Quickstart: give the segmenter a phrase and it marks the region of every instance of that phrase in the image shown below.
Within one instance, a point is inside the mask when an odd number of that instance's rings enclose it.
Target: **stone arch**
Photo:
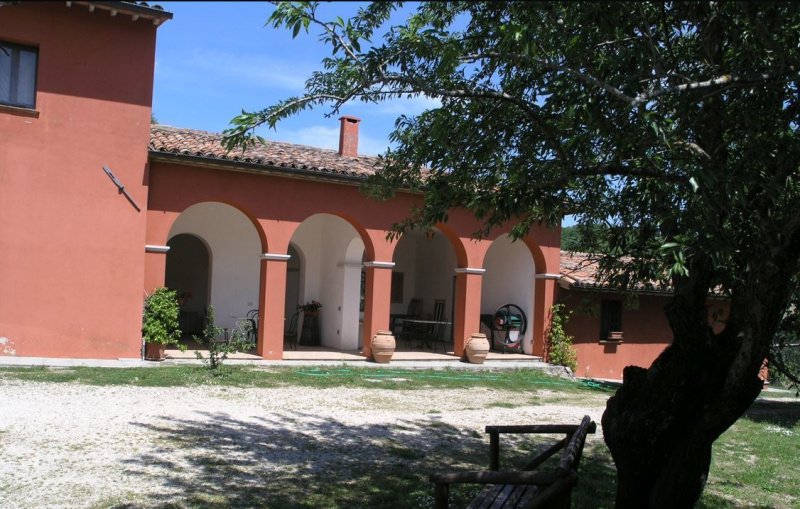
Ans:
[[[338,214],[319,213],[309,216],[295,229],[290,242],[304,259],[301,276],[303,283],[302,295],[305,302],[316,300],[323,304],[319,315],[320,329],[320,345],[343,350],[354,350],[358,347],[359,315],[359,300],[361,261],[366,249],[364,229],[355,227],[352,222]],[[301,346],[315,346],[316,340],[307,341],[301,336]]]
[[[535,304],[535,275],[538,269],[530,246],[522,242],[513,242],[509,234],[502,234],[495,238],[486,252],[483,261],[483,267],[486,271],[483,276],[481,296],[481,316],[484,321],[499,307],[506,304],[513,304],[521,308],[528,322],[526,331],[522,340],[525,353],[531,354],[534,334]],[[500,344],[496,342],[493,346],[497,348]]]
[[[214,306],[218,327],[231,329],[235,327],[238,318],[245,317],[248,311],[258,307],[260,263],[259,259],[264,243],[263,231],[249,216],[240,209],[223,202],[200,202],[184,209],[172,224],[169,234],[169,240],[180,234],[190,234],[204,239],[211,254],[210,260],[211,274],[209,303]]]
[[[165,282],[166,287],[176,292],[180,308],[179,323],[183,336],[198,334],[202,331],[202,318],[210,301],[211,289],[211,279],[212,253],[208,244],[202,237],[188,233],[181,233],[171,237],[167,244],[170,248],[166,255]]]
[[[435,226],[431,232],[409,231],[398,240],[395,247],[392,260],[394,264],[390,308],[390,315],[407,315],[411,301],[416,300],[421,303],[421,309],[416,310],[423,315],[433,317],[436,301],[444,301],[444,319],[452,323],[456,314],[456,268],[467,263],[466,253],[460,240],[453,230],[443,225]],[[452,337],[453,328],[449,325],[444,332],[445,340],[449,342]],[[398,323],[391,323],[395,333],[402,333],[402,325]],[[406,344],[414,349],[416,343],[412,341]]]

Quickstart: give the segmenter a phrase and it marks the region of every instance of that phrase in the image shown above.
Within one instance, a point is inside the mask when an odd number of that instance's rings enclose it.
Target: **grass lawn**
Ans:
[[[212,422],[216,436],[225,439],[226,447],[238,448],[240,461],[228,461],[218,454],[219,444],[209,443],[207,427],[184,422],[180,427],[160,430],[164,454],[153,461],[171,457],[169,451],[194,449],[191,457],[192,483],[185,486],[185,496],[177,503],[164,504],[132,494],[122,500],[106,500],[101,507],[299,507],[432,508],[432,487],[426,478],[433,470],[474,469],[486,467],[487,439],[481,434],[444,423],[393,422],[356,429],[326,423],[331,440],[323,442],[314,439],[300,440],[299,449],[281,451],[294,459],[287,464],[285,473],[275,472],[261,482],[250,482],[258,473],[259,460],[249,444],[265,441],[279,445],[279,435],[269,439],[270,430],[221,416]],[[381,399],[381,390],[415,390],[460,391],[471,388],[517,392],[521,397],[501,399],[489,406],[504,408],[519,405],[566,405],[574,407],[595,406],[613,391],[613,387],[550,377],[534,370],[472,372],[464,370],[404,370],[384,368],[260,368],[228,365],[215,375],[200,366],[173,366],[149,368],[0,368],[0,383],[14,380],[106,386],[176,387],[210,385],[221,387],[258,388],[308,387],[315,388],[373,388],[376,402]],[[706,509],[749,507],[800,508],[800,400],[793,398],[761,399],[716,442],[707,488],[698,507]],[[580,480],[573,494],[573,508],[613,507],[615,475],[613,464],[600,434],[589,438],[581,467]],[[543,445],[543,439],[515,438],[507,464],[518,464]],[[320,472],[303,463],[305,457],[334,455],[337,468]],[[478,490],[469,485],[451,491],[452,507],[462,507]],[[181,485],[183,477],[177,476],[169,481]]]
[[[262,368],[226,365],[215,371],[195,365],[138,368],[94,368],[90,367],[56,368],[39,367],[25,368],[0,368],[0,378],[45,382],[72,382],[93,385],[125,385],[159,387],[176,387],[202,385],[265,388],[296,386],[323,388],[330,387],[353,387],[387,389],[416,390],[434,387],[441,389],[460,389],[476,387],[525,392],[535,389],[546,389],[568,393],[584,391],[609,391],[609,385],[576,381],[547,375],[538,370],[530,369],[487,371],[449,370],[328,367],[324,368]]]
[[[758,399],[746,416],[741,418],[718,439],[714,446],[711,466],[706,489],[696,508],[703,509],[744,508],[773,508],[787,509],[800,507],[800,417],[800,401],[785,399],[781,401]],[[613,507],[615,472],[609,451],[602,441],[594,440],[585,452],[581,468],[579,484],[573,494],[573,507]]]

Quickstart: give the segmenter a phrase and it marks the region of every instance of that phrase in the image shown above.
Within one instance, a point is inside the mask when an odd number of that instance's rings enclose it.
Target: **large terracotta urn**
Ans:
[[[483,363],[490,349],[490,344],[485,334],[481,333],[473,333],[467,341],[465,348],[466,356],[470,363],[481,364]]]
[[[395,339],[391,331],[378,330],[372,340],[371,350],[373,358],[376,363],[389,363],[393,355],[396,346]]]

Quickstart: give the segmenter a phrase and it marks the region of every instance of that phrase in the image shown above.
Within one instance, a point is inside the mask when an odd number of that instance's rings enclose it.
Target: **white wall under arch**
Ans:
[[[361,263],[364,250],[364,244],[355,228],[342,218],[328,214],[315,214],[302,222],[292,237],[292,244],[301,252],[304,259],[301,293],[305,302],[316,300],[322,303],[323,307],[320,312],[321,338],[322,345],[343,350],[354,350],[358,348],[359,302]]]
[[[391,303],[391,314],[405,314],[412,299],[422,299],[422,314],[429,317],[433,314],[435,301],[440,299],[445,301],[445,321],[453,322],[453,312],[455,271],[457,260],[455,252],[449,239],[436,229],[430,238],[417,230],[403,235],[398,242],[393,254],[394,272],[403,273],[403,301]],[[451,337],[452,327],[448,326],[444,337]]]
[[[492,314],[501,306],[505,304],[514,304],[520,307],[525,313],[528,321],[526,333],[523,338],[523,346],[525,353],[532,354],[532,342],[535,277],[535,264],[529,249],[522,241],[512,242],[511,237],[505,234],[496,239],[492,244],[485,257],[483,267],[486,271],[483,277],[481,299],[481,314]]]
[[[258,307],[261,243],[257,232],[251,221],[242,212],[231,206],[215,202],[204,202],[189,207],[177,218],[170,231],[169,238],[182,233],[195,234],[206,241],[211,255],[211,268],[210,303],[214,306],[218,327],[233,328],[237,317],[244,317],[248,310]]]

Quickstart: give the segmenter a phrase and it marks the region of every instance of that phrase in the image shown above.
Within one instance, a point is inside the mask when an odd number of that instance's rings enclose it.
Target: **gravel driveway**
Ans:
[[[488,441],[482,430],[486,424],[577,422],[586,413],[599,422],[607,395],[570,395],[540,391],[522,394],[488,389],[411,391],[348,388],[318,389],[302,387],[263,389],[221,387],[149,388],[126,386],[98,387],[67,383],[42,383],[0,379],[0,508],[68,507],[373,507],[383,503],[377,481],[387,483],[384,493],[408,492],[415,500],[413,506],[428,506],[431,489],[425,481],[430,470],[473,466],[484,460]]]

